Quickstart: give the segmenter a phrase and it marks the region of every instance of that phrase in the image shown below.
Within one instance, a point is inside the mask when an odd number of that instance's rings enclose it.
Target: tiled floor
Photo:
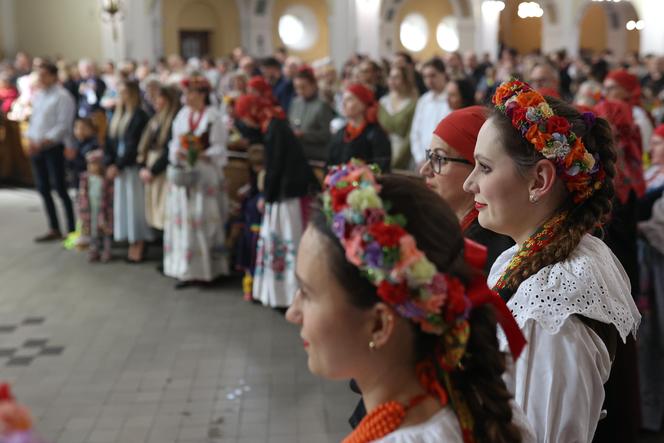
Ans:
[[[84,254],[65,250],[57,244],[35,245],[31,238],[46,229],[39,197],[32,191],[0,189],[0,379],[10,380],[18,397],[35,413],[37,430],[49,443],[150,443],[198,442],[297,443],[338,442],[348,429],[346,420],[357,399],[344,384],[321,381],[309,374],[296,328],[288,324],[278,312],[242,301],[237,280],[209,290],[189,289],[179,292],[172,290],[172,281],[157,274],[154,262],[132,267],[119,260],[107,265],[89,265]]]

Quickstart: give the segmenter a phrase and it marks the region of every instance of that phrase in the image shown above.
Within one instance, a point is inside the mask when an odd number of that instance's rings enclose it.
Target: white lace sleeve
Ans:
[[[560,326],[554,335],[533,320],[528,321],[522,329],[527,340],[528,344],[514,366],[505,375],[506,384],[514,393],[516,402],[522,407],[535,432],[537,441],[541,443],[555,443],[559,442],[580,443],[591,442],[599,419],[604,397],[604,384],[608,379],[611,367],[610,357],[602,340],[576,317],[570,317]],[[507,344],[501,336],[501,348],[506,350]]]
[[[606,245],[598,238],[587,235],[582,238],[579,245],[565,261],[543,268],[536,274],[523,281],[508,303],[508,305],[521,329],[529,319],[533,319],[545,330],[551,334],[558,332],[567,318],[575,314],[615,326],[624,342],[630,333],[636,334],[641,317],[632,298],[629,280],[622,266]],[[501,275],[516,250],[512,248],[501,255],[492,268],[488,284],[493,285]]]

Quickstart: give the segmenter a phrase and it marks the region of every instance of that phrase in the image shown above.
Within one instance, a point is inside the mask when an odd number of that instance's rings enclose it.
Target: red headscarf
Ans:
[[[209,93],[211,90],[211,85],[208,80],[204,76],[198,75],[193,75],[182,80],[181,84],[184,89],[194,89],[203,92]]]
[[[250,94],[239,96],[235,103],[234,110],[238,117],[252,120],[258,124],[263,132],[266,132],[269,124],[273,118],[282,119],[286,118],[284,111],[280,106],[274,104],[266,98]]]
[[[638,105],[640,101],[641,87],[638,78],[624,69],[619,69],[610,71],[606,78],[614,81],[623,88],[630,94],[630,98],[629,102],[633,105]]]
[[[622,203],[628,202],[630,190],[633,190],[638,197],[644,196],[646,187],[642,170],[642,143],[639,129],[633,119],[632,106],[624,101],[605,100],[595,106],[594,111],[597,116],[605,118],[611,125],[613,130],[617,155],[616,170],[614,181],[616,195]]]
[[[664,138],[664,124],[661,124],[654,129],[654,134],[660,136],[658,137]],[[648,141],[643,141],[646,142],[650,142]]]
[[[481,127],[487,119],[487,109],[481,106],[471,106],[454,111],[440,121],[433,133],[439,137],[458,152],[463,158],[474,164],[475,163],[473,155],[478,134]]]
[[[262,76],[258,76],[258,75],[251,78],[248,82],[247,87],[255,90],[258,96],[265,98],[273,102],[275,101],[273,95],[271,86],[267,82]]]

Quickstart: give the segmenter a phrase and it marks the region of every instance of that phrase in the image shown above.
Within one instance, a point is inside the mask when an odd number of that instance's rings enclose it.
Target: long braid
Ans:
[[[605,174],[602,187],[580,204],[574,205],[571,201],[562,206],[559,211],[566,211],[568,215],[563,222],[552,228],[551,239],[537,253],[524,257],[518,267],[507,277],[504,288],[514,292],[523,281],[546,266],[566,260],[577,246],[585,234],[594,232],[609,220],[614,194],[613,179],[615,175],[615,153],[611,128],[608,122],[601,118],[597,118],[593,126],[589,129],[581,115],[576,109],[555,98],[547,97],[547,101],[556,114],[567,119],[572,126],[573,130],[583,141],[587,150],[593,154],[597,154]],[[531,145],[516,132],[509,119],[500,113],[495,113],[493,119],[502,132],[505,145],[515,159],[518,167],[527,168],[545,157],[533,149]]]

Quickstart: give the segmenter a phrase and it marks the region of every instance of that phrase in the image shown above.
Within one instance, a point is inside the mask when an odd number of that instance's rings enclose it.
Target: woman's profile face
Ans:
[[[350,303],[349,296],[332,273],[328,259],[329,252],[332,248],[331,240],[310,226],[305,232],[299,245],[296,266],[296,274],[300,287],[286,315],[288,321],[299,326],[303,345],[308,355],[308,367],[313,374],[329,379],[346,379],[356,377],[370,351],[368,345],[371,339],[371,324],[369,320],[370,310],[364,310],[356,307]]]
[[[462,210],[469,206],[472,196],[463,190],[463,186],[464,182],[473,169],[472,165],[456,162],[446,162],[441,168],[439,173],[436,173],[432,161],[426,161],[420,170],[420,174],[425,177],[426,185],[443,198],[457,215]],[[434,134],[429,148],[435,156],[455,158],[463,158],[458,152],[438,136]]]
[[[489,119],[484,123],[479,132],[474,153],[475,161],[475,167],[466,180],[463,186],[465,191],[474,194],[475,206],[479,212],[478,219],[481,226],[492,231],[514,237],[516,232],[524,232],[524,221],[531,205],[529,199],[528,180],[518,172],[516,164],[504,148],[499,131],[493,120]]]
[[[461,109],[463,105],[463,100],[458,86],[456,82],[449,82],[446,87],[446,92],[447,94],[449,107],[453,110]]]

